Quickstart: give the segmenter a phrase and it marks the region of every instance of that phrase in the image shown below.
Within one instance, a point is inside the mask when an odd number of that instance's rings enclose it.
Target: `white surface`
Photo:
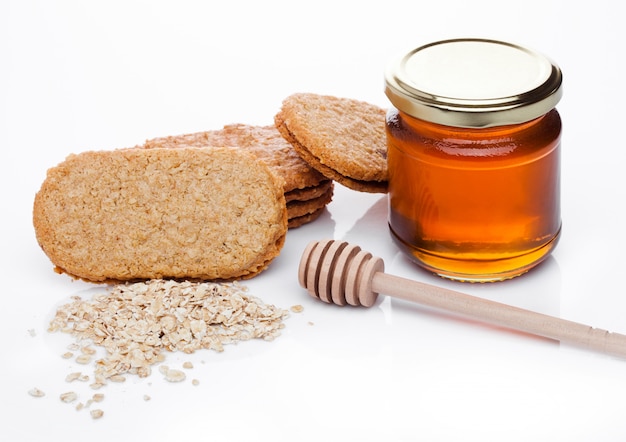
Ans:
[[[0,177],[2,196],[2,362],[0,366],[0,441],[65,440],[160,440],[515,441],[622,441],[626,436],[626,420],[621,406],[626,395],[626,361],[566,347],[548,341],[463,320],[384,297],[371,309],[339,308],[314,301],[297,284],[296,273],[300,253],[309,241],[330,237],[350,240],[385,259],[388,273],[432,283],[626,334],[626,294],[621,278],[624,266],[623,203],[626,191],[624,168],[624,26],[616,4],[601,0],[590,3],[563,1],[372,1],[260,2],[237,0],[217,2],[110,1],[106,2],[5,0],[0,5],[0,135],[4,164]],[[268,270],[247,284],[253,294],[284,308],[302,303],[305,312],[291,315],[282,336],[274,342],[245,342],[224,351],[167,356],[171,367],[191,359],[199,386],[164,383],[159,374],[105,387],[104,417],[97,421],[59,401],[58,394],[76,388],[84,401],[93,393],[88,387],[64,384],[65,375],[77,367],[59,357],[71,340],[69,336],[46,333],[47,323],[57,306],[92,286],[56,274],[36,243],[31,223],[32,200],[48,169],[73,152],[132,146],[152,137],[213,129],[229,123],[270,124],[284,96],[304,90],[356,98],[387,106],[382,80],[386,59],[407,47],[461,35],[509,40],[544,52],[562,66],[565,78],[564,98],[559,107],[564,123],[562,174],[563,238],[552,258],[529,275],[502,284],[470,285],[447,282],[418,270],[397,253],[387,234],[385,196],[355,193],[339,186],[327,213],[315,223],[290,232],[281,255]],[[36,400],[26,393],[36,386],[48,396]]]

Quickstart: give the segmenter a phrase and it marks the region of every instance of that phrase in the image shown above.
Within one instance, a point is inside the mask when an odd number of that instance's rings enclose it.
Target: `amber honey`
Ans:
[[[388,156],[390,173],[389,204],[389,224],[394,239],[416,260],[431,271],[453,278],[468,280],[504,279],[526,271],[547,256],[557,242],[561,225],[559,171],[560,118],[556,110],[527,124],[478,130],[453,128],[421,121],[392,110],[388,116],[389,145]]]
[[[456,40],[453,45],[470,42],[461,52],[434,51],[439,57],[425,57],[432,64],[442,63],[448,68],[459,60],[445,60],[445,54],[460,58],[472,84],[465,86],[454,83],[468,80],[454,72],[441,82],[442,77],[422,72],[431,68],[428,63],[410,59],[422,56],[416,51],[403,60],[405,72],[391,74],[387,94],[397,107],[390,108],[387,117],[389,184],[389,225],[392,238],[419,265],[441,276],[464,281],[496,281],[520,275],[544,260],[557,244],[561,228],[560,205],[560,154],[561,120],[554,106],[560,95],[560,71],[543,58],[522,48],[498,42],[479,40]],[[494,67],[480,66],[472,73],[472,63],[476,54],[465,57],[466,52],[485,50],[484,45],[497,47],[492,55],[501,55],[502,51],[516,51],[503,68],[497,59]],[[516,61],[526,65],[519,68],[531,71],[514,80],[525,84],[507,85],[508,78],[482,78],[503,69],[508,72]],[[489,64],[489,58],[479,53],[482,64]]]

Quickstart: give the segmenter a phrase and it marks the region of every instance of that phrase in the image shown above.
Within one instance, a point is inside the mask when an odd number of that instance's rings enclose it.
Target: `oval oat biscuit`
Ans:
[[[33,219],[37,240],[58,271],[86,280],[96,282],[162,278],[225,280],[251,277],[263,270],[279,254],[284,242],[287,229],[287,216],[282,181],[251,154],[224,148],[134,149],[94,151],[69,156],[65,161],[50,170],[34,200]]]

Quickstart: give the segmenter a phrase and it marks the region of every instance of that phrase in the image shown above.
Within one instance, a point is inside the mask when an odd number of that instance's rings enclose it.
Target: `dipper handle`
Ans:
[[[393,297],[451,312],[474,319],[543,337],[621,357],[626,357],[626,335],[611,332],[586,325],[492,301],[476,297],[451,290],[391,275],[384,273],[384,264],[382,259],[362,250],[357,246],[340,241],[328,240],[310,242],[301,258],[298,277],[300,285],[306,289],[310,295],[325,302],[339,305],[370,306],[374,304],[379,293],[384,293]]]

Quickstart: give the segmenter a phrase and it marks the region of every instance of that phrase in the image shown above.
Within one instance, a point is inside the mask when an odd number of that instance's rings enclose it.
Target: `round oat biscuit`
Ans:
[[[383,193],[387,191],[387,150],[385,130],[385,110],[374,105],[353,99],[305,93],[299,93],[287,97],[275,117],[275,124],[279,131],[307,163],[327,177],[355,190],[376,193]]]
[[[146,141],[143,147],[150,148],[160,147],[166,148],[186,146],[193,147],[204,147],[217,146],[232,147],[249,151],[263,161],[278,175],[284,179],[284,193],[316,186],[327,180],[321,173],[308,165],[296,152],[290,143],[285,140],[274,125],[268,126],[255,126],[243,124],[225,125],[222,129],[181,135],[157,138]]]
[[[37,240],[58,271],[85,280],[97,282],[168,278],[212,280],[227,280],[252,277],[266,268],[279,253],[284,243],[287,229],[287,212],[281,180],[251,154],[226,148],[134,149],[94,151],[69,156],[64,162],[50,169],[34,200],[33,219]]]

